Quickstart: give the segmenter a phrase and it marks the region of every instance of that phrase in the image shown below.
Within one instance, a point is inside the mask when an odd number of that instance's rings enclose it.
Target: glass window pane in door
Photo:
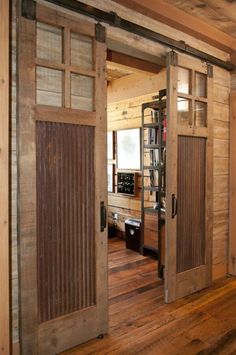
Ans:
[[[204,74],[196,72],[195,74],[196,96],[203,97],[207,97],[207,76]]]
[[[75,109],[79,109],[87,111],[93,111],[94,107],[94,78],[88,77],[89,76],[80,75],[72,73],[71,76],[71,108]]]
[[[62,107],[62,83],[63,75],[62,71],[47,68],[38,66],[36,69],[36,102],[37,104],[53,106]]]
[[[71,65],[80,67],[81,69],[92,70],[94,66],[93,59],[93,42],[92,38],[76,33],[71,33]]]
[[[36,52],[37,58],[51,61],[59,63],[63,62],[62,61],[62,29],[57,27],[46,24],[45,23],[37,22],[37,43]]]
[[[190,83],[191,71],[188,69],[183,68],[179,67],[178,68],[178,91],[179,93],[190,94],[191,92]]]
[[[191,115],[190,104],[190,100],[185,98],[179,97],[178,96],[177,107],[177,123],[180,124],[188,125],[191,124]]]
[[[194,111],[195,117],[195,123],[196,127],[206,127],[207,125],[207,104],[204,102],[196,101],[195,104],[195,113]]]

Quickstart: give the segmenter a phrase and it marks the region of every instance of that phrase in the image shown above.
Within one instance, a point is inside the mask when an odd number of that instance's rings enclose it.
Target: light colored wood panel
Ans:
[[[123,120],[121,120],[113,122],[108,121],[108,129],[112,131],[115,131],[120,129],[124,129],[139,128],[141,126],[140,123],[141,119],[139,117],[135,119]]]
[[[97,327],[95,322],[93,321],[94,317],[95,307],[91,307],[85,311],[87,312],[80,311],[49,321],[41,325],[39,333],[39,353],[44,354],[49,353],[47,349],[50,349],[52,345],[50,339],[58,339],[53,346],[53,353],[58,353],[69,348],[77,345],[83,341],[84,337],[91,339],[97,337]],[[84,324],[89,322],[90,327],[84,326]],[[84,330],[78,333],[78,329],[82,329]],[[65,322],[68,325],[65,329]],[[62,331],[65,336],[61,336]]]
[[[228,175],[229,173],[229,158],[221,158],[215,157],[213,160],[213,170],[214,176],[217,175]]]
[[[164,69],[157,75],[150,75],[138,73],[128,76],[124,78],[121,78],[110,83],[108,87],[108,100],[109,104],[115,102],[128,99],[127,97],[136,99],[135,98],[139,96],[156,93],[162,88],[166,88],[166,70]]]
[[[93,41],[91,37],[86,36],[76,33],[71,32],[71,36],[70,40],[71,46],[71,65],[80,67],[80,68],[84,69],[91,70],[94,68],[93,57]]]
[[[236,138],[235,140],[236,134],[236,88],[231,92],[230,101],[231,106],[230,119],[230,212],[229,233],[229,273],[236,275]],[[235,81],[236,76],[235,72],[232,76]]]
[[[90,77],[80,75],[72,73],[71,76],[71,108],[74,109],[79,109],[87,111],[93,111],[94,109],[94,79]]]
[[[218,102],[213,101],[213,114],[214,120],[220,121],[229,122],[229,106]]]
[[[62,28],[53,26],[46,24],[38,22],[37,21],[36,38],[36,54],[37,58],[53,61],[58,63],[62,63]]]
[[[106,44],[96,41],[94,46],[95,56],[95,68],[97,75],[95,82],[95,106],[96,112],[95,151],[95,193],[95,210],[100,211],[101,201],[103,201],[107,210],[108,203],[107,190],[107,108],[107,90],[105,78],[106,72],[106,53],[107,49]],[[97,288],[96,297],[98,308],[98,313],[94,315],[96,320],[97,328],[97,336],[100,334],[107,334],[109,325],[108,320],[108,266],[107,255],[108,251],[107,246],[107,223],[104,231],[101,231],[101,217],[99,213],[95,213],[96,249],[96,286]]]
[[[63,44],[65,69],[64,73],[63,84],[63,106],[66,108],[71,108],[71,74],[69,68],[69,67],[71,63],[71,55],[70,57],[71,51],[71,35],[70,30],[67,26],[64,30],[63,37]]]
[[[216,280],[225,276],[228,270],[228,263],[224,261],[225,262],[218,263],[220,264],[213,265],[213,280]]]
[[[50,92],[42,90],[37,90],[37,103],[40,105],[45,105],[49,106],[49,105],[57,107],[62,107],[62,97],[61,93]]]
[[[114,206],[122,208],[124,208],[137,211],[141,211],[141,201],[127,197],[122,196],[113,194],[114,195],[109,194],[108,199],[108,203],[109,205],[114,207]]]
[[[35,140],[35,121],[33,108],[35,103],[35,67],[34,63],[35,55],[35,22],[22,17],[20,19],[20,29],[18,49],[19,59],[19,81],[20,85],[19,108],[19,124],[18,128],[19,142],[19,184],[20,194],[18,203],[19,213],[19,237],[20,243],[19,247],[20,263],[20,297],[21,317],[20,321],[21,333],[21,346],[24,352],[37,353],[37,333],[38,321],[37,312],[38,308],[37,301],[37,266],[36,257],[37,253],[36,246],[36,176],[35,169],[36,163]]]
[[[228,250],[228,244],[227,235],[222,235],[222,238],[217,240],[214,240],[213,245],[214,245],[213,252],[213,265],[221,263],[223,264],[227,262]]]
[[[40,67],[38,66],[36,69],[36,104],[55,106],[62,107],[62,91],[63,93],[62,84],[63,75],[62,71]]]
[[[214,139],[213,145],[214,149],[214,157],[229,157],[229,140]]]
[[[192,282],[190,284],[189,279],[191,276],[192,271],[191,269],[182,273],[177,274],[176,287],[176,297],[180,298],[185,296],[184,295],[186,294],[186,290],[188,290],[187,293],[190,294],[202,289],[205,288],[205,284],[207,283],[206,276],[207,276],[207,272],[205,271],[206,267],[207,266],[203,265],[194,269],[194,278],[192,278]]]
[[[74,110],[66,108],[60,108],[42,105],[38,105],[35,107],[36,119],[44,121],[61,122],[65,122],[86,125],[95,125],[96,113],[94,112],[90,112],[79,110]]]
[[[177,57],[175,52],[168,53],[167,82],[167,119],[172,120],[170,125],[167,128],[167,140],[166,147],[169,157],[167,161],[166,172],[166,197],[167,201],[166,208],[166,232],[165,255],[165,272],[166,276],[165,281],[165,302],[173,302],[176,298],[176,269],[177,265],[176,258],[177,243],[176,238],[176,229],[177,225],[176,218],[172,218],[171,203],[172,194],[177,195],[177,138],[176,134],[177,130],[177,92],[178,76],[177,67],[174,66],[174,61]]]
[[[214,194],[221,193],[228,193],[229,189],[229,175],[220,175],[218,176],[214,176],[213,185],[213,192]]]
[[[46,7],[40,4],[37,4],[37,20],[43,22],[56,26],[65,27],[69,27],[72,31],[80,33],[94,37],[95,34],[94,25],[95,24],[83,21],[78,21],[76,17],[77,16],[71,16],[71,12],[69,17],[65,16],[64,17],[63,11],[55,11],[55,10],[48,7]]]
[[[213,214],[213,232],[214,236],[218,234],[220,234],[224,231],[227,226],[228,229],[229,219],[229,211],[227,210],[223,210],[225,211],[214,211]]]
[[[178,62],[178,66],[180,66],[186,68],[195,70],[200,73],[207,74],[207,63],[196,58],[191,58],[191,62],[189,59],[190,58],[189,55],[185,54],[181,54],[181,56]]]
[[[214,120],[213,134],[213,138],[220,139],[229,140],[229,122],[222,121],[216,120]]]
[[[214,194],[213,199],[213,208],[214,212],[219,211],[227,211],[229,208],[229,194],[227,193],[224,193],[220,194]]]
[[[4,1],[0,1],[0,41],[1,45],[0,58],[0,110],[1,114],[0,127],[0,237],[0,249],[1,253],[0,262],[0,322],[1,326],[0,337],[0,354],[5,355],[10,353],[10,307],[9,276],[10,269],[9,264],[9,183],[9,104],[9,19],[10,13],[8,0]]]
[[[221,103],[225,105],[229,105],[229,98],[230,88],[228,87],[224,87],[220,85],[216,84],[214,84],[214,88],[213,92],[214,96],[214,102],[216,102]]]
[[[225,70],[222,68],[215,66],[214,65],[213,74],[213,79],[214,85],[219,85],[221,86],[230,88],[230,72]]]

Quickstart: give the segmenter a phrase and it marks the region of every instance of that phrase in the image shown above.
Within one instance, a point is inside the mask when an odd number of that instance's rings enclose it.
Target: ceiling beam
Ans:
[[[107,60],[111,62],[123,65],[137,69],[141,71],[144,71],[152,73],[159,73],[163,68],[163,66],[143,60],[139,58],[133,57],[125,54],[110,50],[107,50]]]
[[[144,15],[159,21],[176,29],[182,31],[216,47],[220,49],[229,53],[236,50],[236,38],[235,38],[212,26],[200,19],[188,14],[181,10],[169,4],[162,0],[112,0],[119,4],[129,8]]]

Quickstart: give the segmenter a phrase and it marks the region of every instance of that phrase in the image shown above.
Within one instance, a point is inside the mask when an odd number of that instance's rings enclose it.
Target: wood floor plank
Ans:
[[[69,351],[64,354],[104,354],[133,354],[184,355],[196,354],[200,355],[219,354],[236,354],[236,278],[225,278],[217,281],[208,289],[178,300],[171,304],[164,304],[164,294],[163,281],[157,279],[157,260],[146,257],[125,248],[125,242],[117,238],[111,238],[109,242],[109,299],[110,333],[102,339],[93,340]]]

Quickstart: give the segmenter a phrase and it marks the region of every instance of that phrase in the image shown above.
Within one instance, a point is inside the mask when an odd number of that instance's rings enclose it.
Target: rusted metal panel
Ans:
[[[37,238],[38,270],[38,298],[39,322],[41,323],[72,312],[95,305],[95,235],[94,224],[95,219],[94,202],[95,198],[94,149],[94,128],[92,127],[61,123],[37,122]]]
[[[205,264],[205,190],[206,168],[206,138],[179,136],[178,141],[177,186],[177,202],[178,200],[177,213],[177,272],[179,273],[199,266]]]

